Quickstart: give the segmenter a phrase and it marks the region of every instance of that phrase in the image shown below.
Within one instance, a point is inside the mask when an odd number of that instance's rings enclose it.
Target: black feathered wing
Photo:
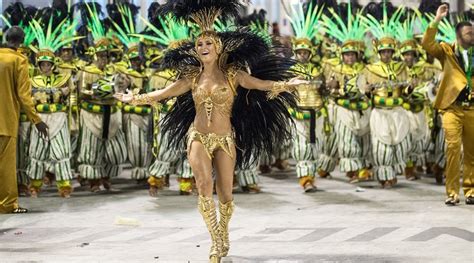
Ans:
[[[237,152],[237,166],[242,167],[247,167],[258,159],[262,154],[271,155],[282,141],[290,139],[291,117],[288,111],[288,107],[296,107],[297,103],[295,94],[284,92],[272,100],[267,100],[267,91],[251,90],[239,86],[236,90],[237,93],[232,111],[231,122],[235,131]],[[219,35],[228,54],[227,62],[229,66],[248,71],[252,76],[266,80],[286,80],[294,76],[290,69],[294,64],[293,60],[280,56],[281,50],[276,47],[269,46],[264,40],[257,35],[244,30],[237,32],[227,32]],[[176,103],[167,115],[162,119],[162,130],[170,139],[169,146],[182,149],[185,144],[186,134],[194,119],[196,113],[191,91],[178,97]],[[165,65],[179,71],[182,76],[194,75],[199,66],[199,61],[193,56],[194,48],[191,42],[167,53],[164,59]],[[182,70],[195,72],[192,74]]]

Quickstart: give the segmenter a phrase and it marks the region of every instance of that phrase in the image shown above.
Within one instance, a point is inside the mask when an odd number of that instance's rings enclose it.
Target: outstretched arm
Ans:
[[[272,90],[273,86],[276,82],[275,81],[267,80],[262,80],[252,76],[246,72],[239,70],[237,73],[236,78],[237,84],[247,89],[255,89],[264,91],[268,91]]]
[[[266,91],[270,91],[269,98],[274,98],[280,93],[286,91],[293,91],[297,85],[308,84],[308,81],[303,80],[296,78],[292,79],[289,81],[280,81],[262,80],[252,76],[245,72],[241,70],[237,72],[236,79],[237,84],[247,89],[252,89]]]
[[[435,18],[430,26],[429,26],[424,35],[421,43],[422,47],[431,55],[443,62],[445,55],[443,50],[439,43],[436,42],[435,38],[438,31],[437,26],[441,21],[447,15],[449,10],[447,5],[445,4],[439,7]]]
[[[183,94],[190,90],[191,90],[192,84],[190,80],[186,79],[181,79],[166,87],[166,88],[148,93],[135,96],[129,91],[129,92],[125,94],[121,93],[118,93],[114,95],[115,98],[125,103],[128,103],[136,105],[150,105],[165,99],[178,96]]]

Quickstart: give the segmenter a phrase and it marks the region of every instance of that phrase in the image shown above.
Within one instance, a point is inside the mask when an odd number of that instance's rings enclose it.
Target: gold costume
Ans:
[[[335,97],[334,101],[336,104],[349,110],[356,110],[356,111],[368,109],[371,105],[371,101],[364,95],[357,84],[357,79],[359,75],[366,66],[362,63],[356,63],[351,66],[341,62],[335,65],[331,64],[326,64],[324,70],[324,74],[327,80],[334,79],[339,83],[339,88],[331,93]]]
[[[232,149],[235,145],[235,137],[234,132],[224,135],[218,135],[214,133],[202,133],[198,131],[194,126],[191,126],[188,132],[187,146],[188,153],[191,147],[192,141],[197,141],[201,142],[204,147],[207,154],[210,159],[213,159],[213,154],[215,150],[221,149],[225,152],[232,158],[234,158],[232,151]]]
[[[296,89],[299,99],[298,106],[302,108],[313,109],[317,110],[323,107],[323,100],[321,95],[317,87],[313,84],[297,85]],[[300,76],[305,76],[307,80],[313,79],[320,80],[322,76],[322,71],[320,67],[315,64],[311,63],[298,63],[292,68],[297,72],[301,73]]]
[[[16,167],[16,146],[20,116],[20,106],[24,111],[30,121],[35,124],[39,123],[41,120],[35,110],[33,102],[31,98],[31,88],[28,73],[28,61],[26,57],[12,49],[6,48],[1,48],[0,51],[0,88],[2,96],[0,96],[0,112],[1,116],[0,129],[0,213],[9,213],[18,207],[18,197]]]
[[[212,119],[212,115],[214,111],[226,117],[231,117],[234,100],[236,93],[234,85],[234,79],[236,75],[236,71],[232,68],[227,71],[227,76],[228,86],[218,87],[211,91],[207,90],[203,87],[197,85],[198,78],[196,76],[193,81],[193,85],[192,94],[196,109],[196,112],[205,110],[208,122],[208,126],[210,126]],[[232,149],[235,145],[235,136],[233,131],[224,135],[218,135],[214,133],[201,133],[192,125],[188,131],[187,144],[188,153],[194,140],[202,143],[209,158],[214,158],[213,154],[216,150],[221,149],[225,152],[232,158],[235,158]]]
[[[73,91],[74,87],[72,82],[71,75],[67,74],[53,74],[49,76],[42,75],[38,75],[32,78],[32,84],[33,88],[32,93],[34,102],[35,102],[37,110],[42,113],[50,113],[60,111],[66,111],[68,105],[64,102],[64,96],[60,88],[68,87],[69,91]]]
[[[82,109],[92,112],[96,112],[92,110],[85,104],[98,105],[115,105],[116,103],[114,99],[110,96],[107,95],[113,93],[113,90],[107,91],[103,91],[98,88],[101,86],[96,84],[100,81],[98,80],[104,79],[113,75],[116,73],[116,68],[110,64],[106,66],[104,70],[99,69],[96,65],[93,64],[85,67],[79,74],[79,79],[78,84],[79,94],[81,95],[82,103],[81,105]],[[105,98],[98,99],[96,98],[102,95],[91,96],[94,91],[95,90],[105,96]],[[83,102],[87,102],[86,104]]]
[[[404,91],[402,87],[407,85],[406,81],[408,77],[407,71],[405,66],[403,63],[391,61],[391,62],[387,64],[379,61],[375,63],[367,65],[363,72],[363,77],[368,85],[369,90],[374,94],[373,103],[376,108],[388,109],[402,105],[404,101],[402,97]]]
[[[200,111],[205,110],[208,121],[208,126],[210,126],[212,119],[212,114],[215,108],[217,112],[226,117],[231,117],[233,104],[236,93],[233,81],[232,81],[235,76],[235,72],[234,74],[227,72],[233,75],[228,76],[228,86],[218,87],[213,90],[207,90],[201,86],[202,87],[198,87],[197,84],[198,78],[194,78],[193,85],[192,93],[193,99],[195,103],[196,111]]]
[[[425,33],[422,43],[423,48],[430,54],[439,60],[443,66],[443,77],[441,81],[434,105],[442,113],[442,120],[447,145],[446,152],[447,163],[446,164],[446,193],[448,197],[458,198],[460,188],[461,160],[463,160],[463,180],[462,185],[465,197],[470,197],[474,196],[474,99],[468,97],[462,100],[460,96],[468,87],[468,83],[474,84],[474,78],[472,72],[474,65],[470,65],[466,68],[464,64],[464,59],[456,56],[459,51],[459,47],[455,44],[451,45],[446,43],[437,43],[435,39],[438,30],[436,26],[430,26]],[[471,71],[471,77],[469,82],[468,82],[468,71]],[[464,158],[462,158],[461,151],[461,145],[464,152]],[[472,49],[470,54],[472,62]]]

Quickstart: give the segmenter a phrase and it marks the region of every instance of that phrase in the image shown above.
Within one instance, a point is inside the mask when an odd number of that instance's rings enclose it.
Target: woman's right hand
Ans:
[[[129,90],[127,90],[127,92],[125,94],[120,92],[113,95],[115,99],[116,99],[124,103],[129,103],[133,100],[134,96],[132,92]]]

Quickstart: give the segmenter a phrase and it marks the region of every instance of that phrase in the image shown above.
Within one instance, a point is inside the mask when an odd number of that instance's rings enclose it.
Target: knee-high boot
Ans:
[[[219,234],[222,240],[222,248],[220,256],[223,257],[227,256],[228,252],[230,248],[229,235],[229,223],[233,213],[234,209],[234,202],[232,201],[228,201],[230,202],[224,203],[219,202],[219,210],[220,214],[219,227]]]
[[[207,197],[200,195],[198,199],[198,208],[205,222],[211,237],[211,246],[210,250],[209,257],[211,263],[220,263],[220,253],[222,242],[219,236],[218,229],[218,225],[215,202],[212,197]]]

